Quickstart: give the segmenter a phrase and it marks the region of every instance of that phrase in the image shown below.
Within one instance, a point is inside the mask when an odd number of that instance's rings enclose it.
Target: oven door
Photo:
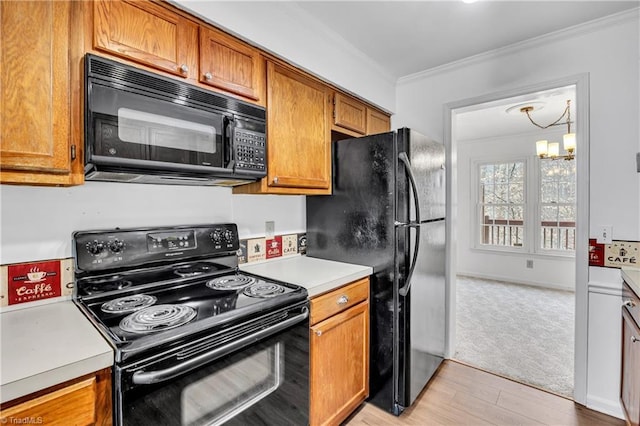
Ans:
[[[182,167],[192,170],[196,167],[204,171],[213,168],[223,168],[225,164],[225,127],[227,120],[222,113],[187,106],[141,92],[133,88],[122,88],[102,82],[96,82],[89,80],[87,90],[87,157],[92,163],[116,166],[124,166],[133,164],[137,167],[146,167],[156,170],[164,168],[171,170]]]
[[[248,333],[244,330],[234,330],[228,334],[234,335],[232,340],[218,336],[210,340],[226,343],[206,349],[207,344],[182,349],[168,357],[153,357],[152,361],[115,369],[115,423],[125,425],[237,425],[261,424],[288,425],[308,425],[309,405],[309,330],[307,302],[277,319],[264,320],[265,325]]]

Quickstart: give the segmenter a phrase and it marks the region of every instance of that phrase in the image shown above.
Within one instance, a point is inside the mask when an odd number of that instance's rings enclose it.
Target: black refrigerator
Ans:
[[[373,268],[370,291],[370,403],[397,415],[412,404],[430,379],[444,358],[446,317],[445,304],[445,147],[405,127],[393,132],[334,142],[332,147],[333,177],[333,193],[328,196],[306,196],[307,231],[307,256],[369,266]]]

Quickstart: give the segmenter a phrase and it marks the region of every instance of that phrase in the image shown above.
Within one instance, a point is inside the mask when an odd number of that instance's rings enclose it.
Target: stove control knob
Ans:
[[[101,241],[96,240],[92,241],[91,241],[86,244],[86,249],[90,254],[94,256],[98,255],[103,252],[105,248],[105,244]]]
[[[233,242],[234,234],[232,230],[227,229],[227,230],[224,231],[223,236],[226,243],[230,244]]]
[[[222,231],[218,229],[217,229],[210,233],[210,237],[215,244],[220,244],[222,240]]]
[[[111,241],[110,240],[108,247],[111,252],[116,254],[121,252],[124,250],[125,244],[123,241],[116,239]]]

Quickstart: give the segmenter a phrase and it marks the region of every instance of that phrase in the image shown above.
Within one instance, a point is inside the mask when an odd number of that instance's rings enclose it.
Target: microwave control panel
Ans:
[[[235,166],[237,171],[248,171],[262,173],[266,173],[266,138],[265,134],[245,129],[241,129],[235,128],[233,144],[234,155],[236,162]]]

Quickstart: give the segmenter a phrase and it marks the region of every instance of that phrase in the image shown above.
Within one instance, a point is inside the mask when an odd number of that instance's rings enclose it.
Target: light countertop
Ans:
[[[306,256],[296,256],[289,258],[285,258],[254,264],[250,263],[240,265],[240,270],[269,278],[302,286],[306,288],[310,298],[342,286],[351,282],[371,275],[373,271],[372,267],[319,259]]]
[[[640,296],[640,269],[622,268],[621,271],[621,275],[624,280],[629,286],[636,294],[636,295]]]
[[[63,301],[0,313],[1,350],[0,359],[0,394],[2,403],[113,365],[113,351],[110,345],[71,301]]]

